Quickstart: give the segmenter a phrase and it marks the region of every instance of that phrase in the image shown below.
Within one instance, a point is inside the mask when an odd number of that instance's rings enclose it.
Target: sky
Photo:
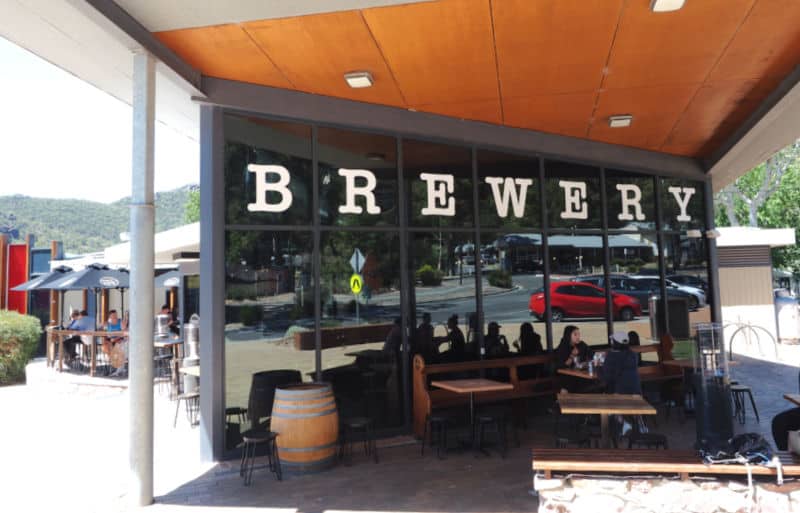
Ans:
[[[16,194],[46,198],[82,199],[110,203],[131,194],[132,110],[130,106],[0,37],[0,164],[0,196]],[[155,160],[155,191],[166,191],[188,184],[199,183],[199,144],[160,123],[156,123]]]

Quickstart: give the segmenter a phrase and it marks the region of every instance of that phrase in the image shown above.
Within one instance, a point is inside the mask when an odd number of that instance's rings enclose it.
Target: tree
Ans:
[[[197,222],[200,220],[200,190],[191,190],[188,194],[187,200],[184,207],[184,220],[186,224]]]
[[[796,163],[800,155],[800,139],[775,154],[766,161],[724,188],[717,194],[716,201],[718,207],[723,206],[729,226],[739,226],[742,218],[747,218],[747,226],[759,227],[759,210],[773,194],[777,192],[785,175]]]

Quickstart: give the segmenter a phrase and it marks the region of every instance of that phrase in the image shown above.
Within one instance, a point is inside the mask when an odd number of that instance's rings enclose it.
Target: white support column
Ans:
[[[154,256],[154,133],[155,111],[155,59],[149,53],[142,51],[134,54],[133,99],[132,192],[130,226],[131,239],[129,357],[129,439],[130,443],[129,454],[130,473],[129,494],[131,505],[136,507],[150,505],[153,501],[154,406],[153,391]]]

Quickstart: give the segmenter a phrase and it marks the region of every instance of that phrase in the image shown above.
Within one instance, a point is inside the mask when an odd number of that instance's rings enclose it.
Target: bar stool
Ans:
[[[737,384],[732,384],[730,388],[734,409],[734,415],[741,425],[745,424],[746,409],[745,404],[745,393],[748,396],[756,418],[756,422],[760,422],[758,411],[753,397],[751,388],[749,386]]]
[[[256,429],[252,429],[244,432],[242,435],[243,442],[242,447],[242,455],[240,467],[240,477],[244,477],[244,485],[249,486],[252,481],[252,474],[254,466],[257,447],[266,443],[269,470],[274,473],[278,481],[282,481],[282,473],[277,451],[276,439],[279,434],[271,431]]]
[[[173,426],[175,428],[177,424],[177,420],[181,402],[183,401],[185,406],[187,417],[191,425],[193,426],[198,424],[197,414],[199,410],[199,392],[192,392],[188,393],[182,393],[177,396],[176,409]]]
[[[443,411],[436,413],[427,414],[421,445],[421,456],[424,456],[425,445],[428,438],[428,434],[430,434],[430,446],[436,445],[437,449],[437,457],[442,460],[442,450],[446,455],[447,447],[447,435],[449,426],[453,423],[452,417]]]
[[[351,459],[353,446],[357,432],[362,432],[364,436],[363,442],[366,456],[372,455],[375,463],[379,463],[378,454],[373,431],[373,419],[366,417],[353,417],[344,419],[341,423],[340,444],[339,456],[342,461],[347,457],[348,453],[347,447],[349,442],[349,454]]]
[[[662,434],[650,432],[642,432],[641,427],[644,423],[643,417],[639,416],[632,417],[632,431],[627,435],[628,441],[628,449],[631,449],[635,446],[650,449],[657,449],[659,448],[668,449],[668,444],[667,437]]]

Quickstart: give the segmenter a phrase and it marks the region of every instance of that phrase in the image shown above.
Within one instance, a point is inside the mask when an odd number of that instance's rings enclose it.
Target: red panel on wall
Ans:
[[[27,293],[23,292],[11,291],[10,289],[28,280],[27,269],[28,249],[27,244],[15,244],[9,246],[8,281],[8,309],[16,311],[23,314],[27,314]]]

